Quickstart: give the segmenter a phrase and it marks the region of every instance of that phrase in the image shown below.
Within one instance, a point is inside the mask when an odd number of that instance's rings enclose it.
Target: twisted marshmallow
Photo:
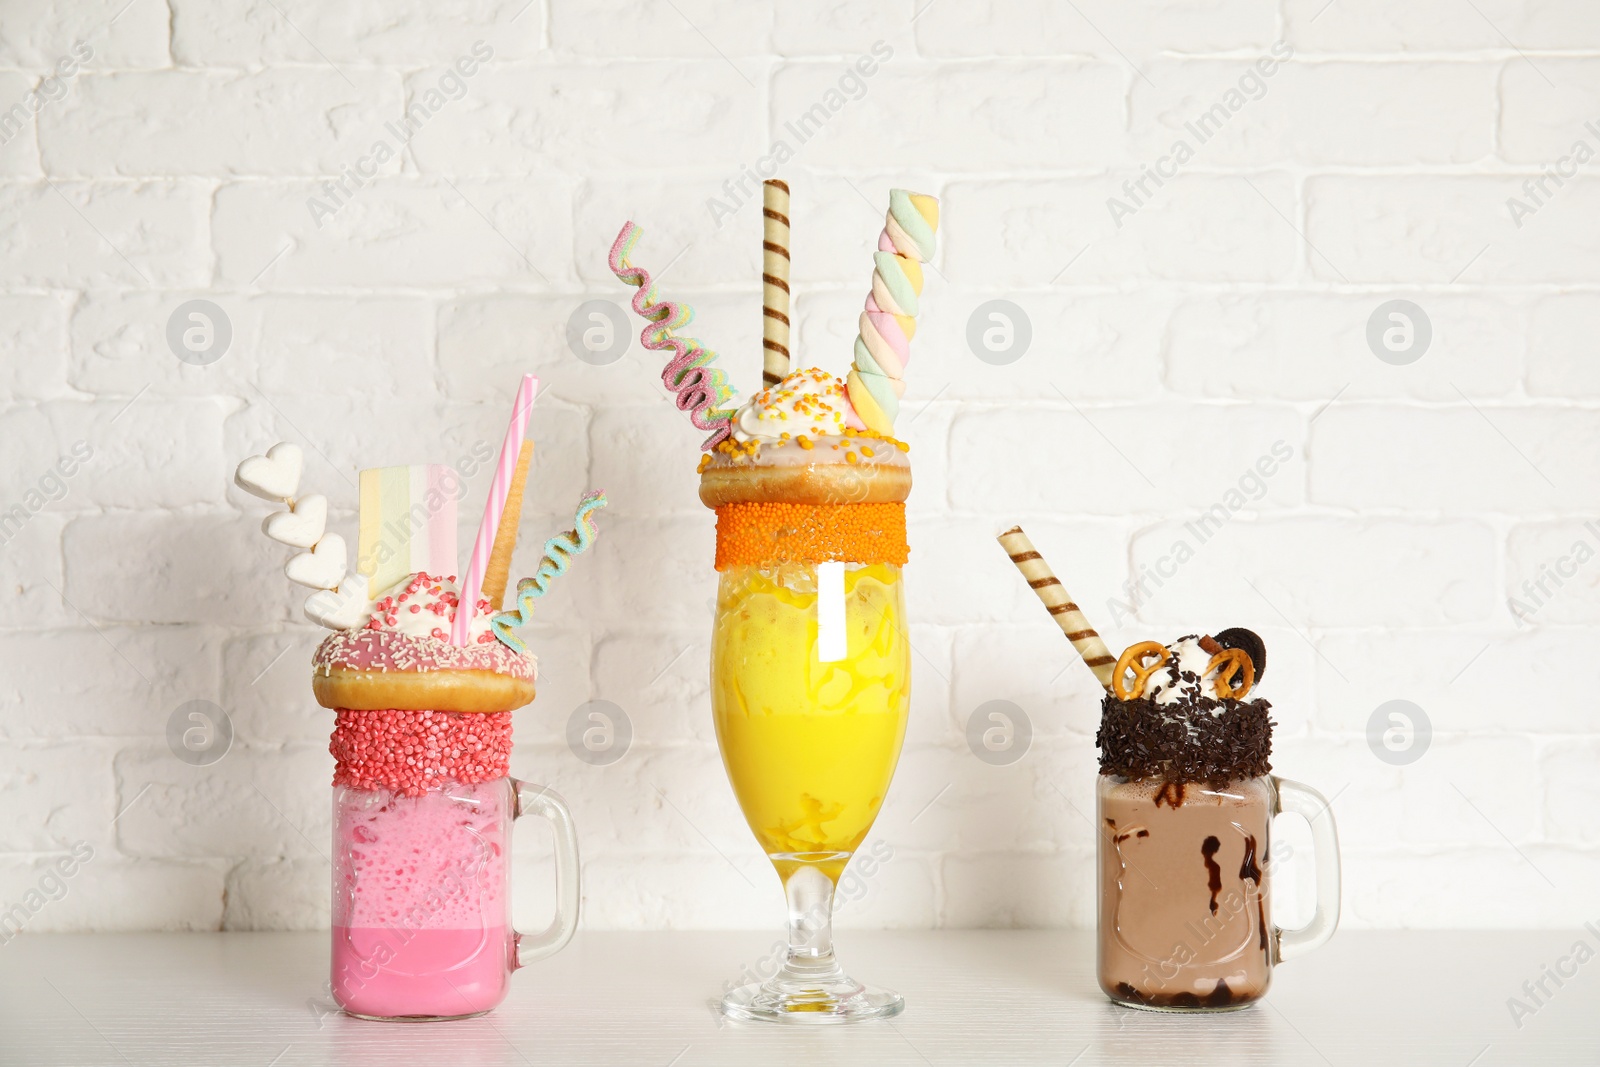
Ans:
[[[933,256],[939,212],[937,198],[900,189],[893,190],[884,230],[880,233],[871,290],[859,321],[853,365],[846,382],[852,406],[869,429],[890,435],[904,389],[903,377],[923,285],[921,265]]]

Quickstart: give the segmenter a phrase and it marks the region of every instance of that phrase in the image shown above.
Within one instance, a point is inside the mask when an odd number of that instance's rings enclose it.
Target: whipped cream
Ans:
[[[818,368],[807,368],[793,372],[777,384],[754,395],[735,413],[731,435],[740,442],[752,441],[775,442],[784,438],[805,435],[811,437],[838,436],[846,429],[864,429],[865,425],[858,417],[848,395],[844,381]]]
[[[459,588],[454,577],[431,576],[423,572],[416,572],[378,594],[367,606],[366,619],[358,628],[394,632],[417,638],[430,637],[449,642],[451,626],[459,599]],[[477,610],[469,628],[469,645],[495,641],[490,626],[493,610],[487,598],[480,597]]]
[[[1201,647],[1199,636],[1186,636],[1173,642],[1167,646],[1172,655],[1168,662],[1150,676],[1145,685],[1143,696],[1154,703],[1165,706],[1183,703],[1215,702],[1215,687],[1206,676],[1207,668],[1214,656]],[[1213,713],[1219,715],[1223,707],[1219,702]]]
[[[910,463],[906,450],[895,442],[865,436],[861,435],[823,436],[802,435],[774,440],[759,438],[759,449],[744,450],[719,448],[708,454],[701,461],[700,471],[753,466],[770,467],[808,466],[846,462],[869,466],[908,468]]]

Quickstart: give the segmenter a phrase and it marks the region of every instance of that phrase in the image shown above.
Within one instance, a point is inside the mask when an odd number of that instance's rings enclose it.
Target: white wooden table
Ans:
[[[839,936],[841,957],[859,976],[901,990],[909,1009],[893,1022],[810,1030],[724,1023],[709,1006],[724,982],[768,952],[773,933],[582,933],[560,956],[516,974],[508,1001],[487,1018],[440,1024],[382,1024],[326,1014],[327,934],[24,935],[0,947],[0,1063],[35,1066],[92,1064],[407,1067],[414,1065],[694,1065],[869,1064],[875,1067],[973,1064],[1316,1065],[1600,1065],[1600,960],[1588,962],[1518,1029],[1505,1002],[1584,935],[1559,931],[1513,933],[1343,932],[1317,954],[1280,967],[1267,1001],[1241,1013],[1201,1017],[1154,1014],[1113,1007],[1095,988],[1091,934],[1024,931],[850,932]]]

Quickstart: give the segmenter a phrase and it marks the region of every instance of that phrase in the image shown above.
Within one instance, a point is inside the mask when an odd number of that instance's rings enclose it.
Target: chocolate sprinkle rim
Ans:
[[[1217,787],[1236,779],[1258,777],[1269,773],[1273,722],[1269,716],[1271,704],[1265,699],[1206,701],[1205,705],[1160,705],[1143,697],[1125,702],[1108,694],[1103,701],[1101,723],[1095,739],[1100,752],[1100,773],[1131,779],[1152,779],[1176,783],[1203,783]]]

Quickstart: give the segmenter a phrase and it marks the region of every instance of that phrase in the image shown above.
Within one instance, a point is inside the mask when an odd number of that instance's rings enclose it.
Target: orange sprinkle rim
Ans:
[[[717,507],[716,569],[720,572],[737,566],[832,562],[903,565],[908,561],[904,502],[833,504],[800,504],[780,502],[740,502]]]

